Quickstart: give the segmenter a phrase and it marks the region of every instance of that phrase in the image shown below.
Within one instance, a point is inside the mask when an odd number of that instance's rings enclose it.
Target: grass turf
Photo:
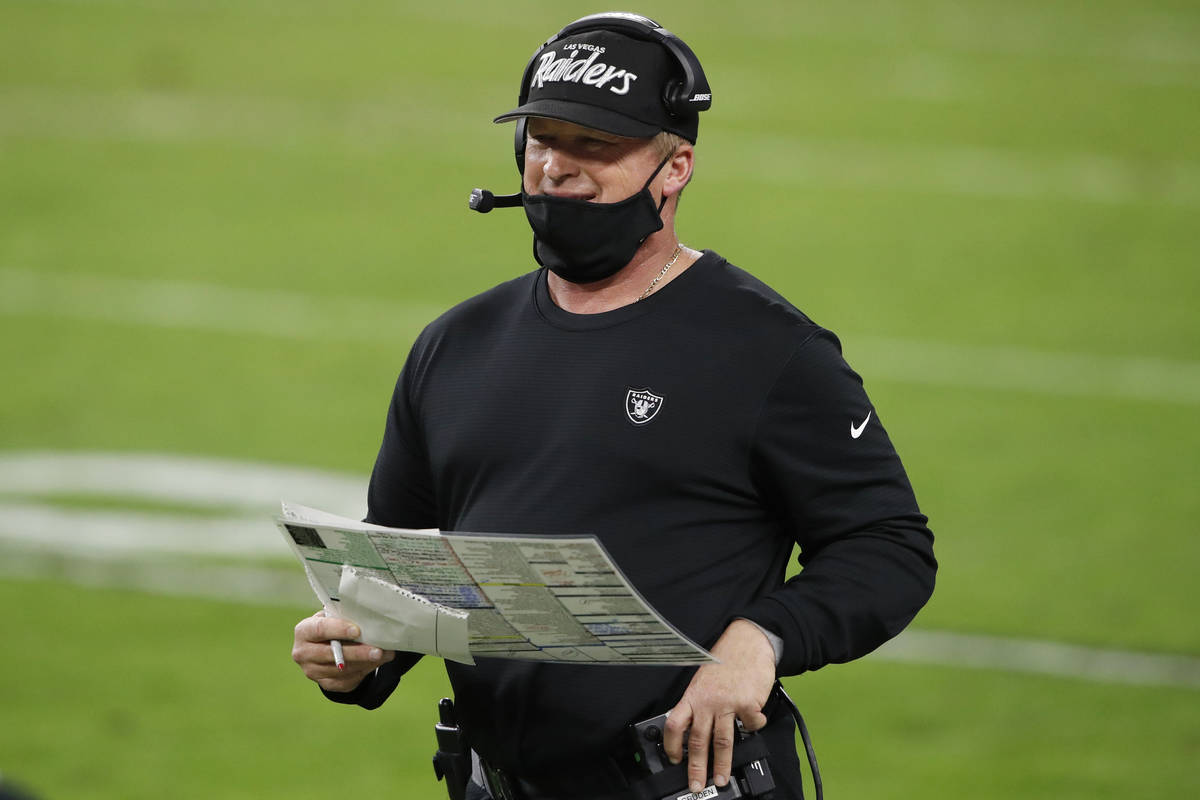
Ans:
[[[901,452],[939,539],[940,588],[918,625],[1200,655],[1190,565],[1197,562],[1196,403],[937,381],[879,359],[869,345],[878,338],[1098,357],[1099,371],[1120,372],[1131,358],[1160,358],[1165,382],[1188,380],[1200,349],[1197,209],[1200,205],[1199,14],[1191,2],[920,3],[703,5],[656,1],[644,7],[693,44],[712,79],[717,103],[703,121],[696,181],[685,194],[679,228],[687,244],[713,248],[764,278],[841,337]],[[0,448],[171,452],[323,466],[365,475],[373,459],[390,385],[420,324],[461,298],[530,268],[528,232],[519,216],[474,217],[462,207],[470,186],[515,187],[508,130],[487,121],[514,101],[517,69],[554,26],[597,9],[577,2],[488,4],[196,2],[15,2],[4,3],[0,28],[0,360],[8,390],[0,396]],[[433,707],[445,680],[431,661],[381,713],[365,714],[324,704],[286,657],[291,626],[301,612],[33,581],[0,581],[0,600],[20,611],[22,630],[0,669],[0,769],[50,797],[315,797],[361,789],[437,798],[428,763]],[[815,735],[829,786],[842,797],[1185,797],[1198,789],[1188,766],[1200,752],[1191,691],[1090,685],[1067,680],[864,662],[792,680]],[[171,282],[157,318],[128,287]]]

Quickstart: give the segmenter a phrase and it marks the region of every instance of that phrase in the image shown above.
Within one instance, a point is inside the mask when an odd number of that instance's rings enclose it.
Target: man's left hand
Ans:
[[[680,701],[669,713],[663,743],[665,751],[673,764],[681,761],[683,740],[687,733],[689,791],[700,792],[706,784],[710,744],[713,754],[713,783],[720,788],[727,784],[731,775],[735,719],[740,719],[746,731],[755,731],[766,725],[767,719],[762,710],[768,699],[776,677],[774,650],[764,633],[748,620],[738,619],[731,623],[711,650],[721,663],[704,665],[698,669]]]

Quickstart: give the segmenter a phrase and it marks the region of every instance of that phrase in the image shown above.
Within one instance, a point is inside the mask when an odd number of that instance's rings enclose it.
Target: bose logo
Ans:
[[[705,101],[711,101],[711,93],[697,93],[691,98],[690,102]]]

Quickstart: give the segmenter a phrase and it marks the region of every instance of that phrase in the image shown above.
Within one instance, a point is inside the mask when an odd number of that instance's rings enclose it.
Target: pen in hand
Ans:
[[[345,662],[342,644],[339,640],[335,639],[330,640],[330,646],[332,650],[336,665],[339,670],[344,670],[345,666]]]
[[[329,642],[336,666],[340,670],[345,670],[345,661],[343,647],[341,641],[336,639],[331,639]],[[328,604],[324,604],[321,614],[325,616],[332,616],[328,610]]]

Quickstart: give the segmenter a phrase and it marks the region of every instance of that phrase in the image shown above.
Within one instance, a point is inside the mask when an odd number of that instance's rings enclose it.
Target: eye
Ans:
[[[542,153],[554,146],[553,138],[545,136],[540,137],[532,135],[528,135],[526,143],[527,149],[535,153]]]

